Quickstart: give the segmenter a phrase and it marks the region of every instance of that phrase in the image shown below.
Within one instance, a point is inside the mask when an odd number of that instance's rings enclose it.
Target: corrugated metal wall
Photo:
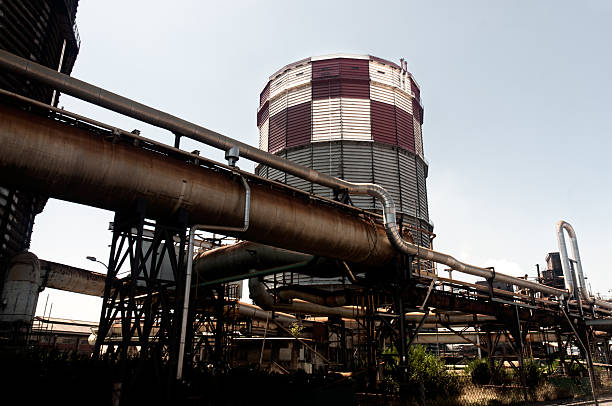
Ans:
[[[381,143],[365,143],[364,142],[340,141],[316,143],[301,147],[288,149],[278,155],[326,174],[354,182],[375,183],[382,185],[391,193],[398,211],[412,217],[416,216],[428,221],[426,186],[426,163],[420,158],[409,152]],[[329,198],[334,198],[331,189],[302,180],[287,174],[287,184],[308,192]],[[381,210],[380,204],[371,197],[354,195],[350,198],[357,207],[370,210]],[[276,170],[260,166],[255,171],[258,175],[285,182],[285,176]]]
[[[305,145],[309,144],[311,140],[312,120],[311,102],[309,101],[289,107],[287,110],[287,134],[286,147],[289,148],[301,145]]]
[[[369,66],[369,73],[370,79],[374,82],[381,83],[390,86],[395,86],[400,84],[394,80],[393,67],[387,64],[382,63],[377,61],[370,61]]]
[[[415,153],[421,157],[422,158],[424,158],[424,154],[422,137],[421,126],[417,119],[413,117],[414,138],[415,142]]]
[[[266,151],[268,151],[268,145],[269,123],[269,119],[267,119],[260,125],[259,132],[259,149]]]
[[[269,122],[268,149],[270,153],[276,153],[280,151],[286,147],[287,125],[287,108],[281,112],[270,117]]]
[[[395,107],[391,104],[371,100],[371,131],[373,140],[379,142],[395,145],[397,143],[395,115]]]
[[[341,117],[341,103],[340,98],[313,100],[312,105],[312,142],[318,142],[334,140],[339,140],[342,138]]]
[[[364,99],[360,99],[340,98],[341,110],[341,118],[340,116],[341,125],[342,139],[349,140],[371,141],[370,108],[370,100]]]

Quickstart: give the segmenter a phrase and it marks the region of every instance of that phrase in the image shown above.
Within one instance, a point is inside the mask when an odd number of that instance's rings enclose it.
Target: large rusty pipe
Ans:
[[[389,193],[381,186],[374,184],[351,183],[297,164],[185,120],[90,84],[60,73],[0,49],[0,68],[46,84],[73,96],[131,117],[193,139],[223,150],[228,150],[233,147],[238,147],[242,156],[254,161],[321,185],[336,189],[344,189],[353,194],[365,194],[373,196],[382,203],[386,235],[393,248],[402,253],[443,264],[461,272],[485,278],[491,278],[558,297],[568,297],[568,291],[546,286],[461,262],[450,255],[420,247],[404,240],[397,226],[395,205]]]
[[[43,288],[45,287],[93,296],[103,297],[104,293],[106,275],[67,265],[45,260],[39,260],[40,264],[41,282]]]
[[[31,190],[60,199],[115,211],[128,210],[140,199],[148,201],[147,214],[153,218],[165,218],[173,214],[179,207],[188,210],[190,223],[200,223],[235,226],[242,225],[245,201],[243,184],[231,172],[225,173],[193,165],[171,157],[96,135],[90,132],[0,105],[0,179],[4,184]],[[253,182],[251,188],[251,217],[249,230],[244,233],[232,233],[242,238],[316,255],[372,265],[387,263],[396,255],[381,226],[340,209],[305,197],[297,198],[292,194]]]

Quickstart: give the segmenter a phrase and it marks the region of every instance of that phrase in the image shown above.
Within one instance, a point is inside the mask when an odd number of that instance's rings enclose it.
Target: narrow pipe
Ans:
[[[191,285],[194,251],[194,246],[195,232],[199,230],[214,231],[230,231],[243,232],[247,230],[249,226],[250,216],[250,188],[245,178],[240,176],[242,182],[245,189],[245,198],[244,221],[242,227],[230,227],[214,225],[197,224],[190,227],[189,237],[187,263],[183,310],[182,315],[177,372],[176,379],[181,381],[182,377],[184,360],[186,335]]]
[[[345,190],[353,194],[363,194],[373,196],[382,202],[385,229],[388,239],[397,250],[405,254],[447,265],[451,268],[472,275],[508,283],[559,297],[568,297],[567,291],[546,286],[464,263],[451,256],[409,243],[402,238],[397,226],[395,205],[389,193],[379,185],[348,182],[297,164],[190,122],[71,77],[0,49],[0,68],[39,81],[65,93],[97,105],[201,142],[223,150],[238,147],[243,157],[274,168],[312,182],[335,189]]]
[[[576,281],[574,280],[569,261],[563,230],[565,229],[568,233],[573,244],[575,241],[575,232],[570,224],[560,220],[557,224],[557,230],[558,244],[560,252],[562,268],[564,276],[566,290],[567,289],[571,297],[576,293]],[[576,255],[576,251],[577,244],[573,246],[574,252],[574,256]]]
[[[578,300],[582,299],[589,304],[612,310],[612,303],[600,300],[595,298],[590,295],[587,289],[582,266],[580,256],[576,234],[573,228],[568,222],[562,220],[558,222],[556,227],[562,267],[566,285],[570,295],[574,294]],[[575,268],[574,273],[571,266],[566,247],[564,231],[569,235],[572,246],[572,251],[574,258]]]

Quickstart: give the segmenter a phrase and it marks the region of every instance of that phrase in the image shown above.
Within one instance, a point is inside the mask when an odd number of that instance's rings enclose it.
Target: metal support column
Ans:
[[[94,352],[94,356],[101,357],[102,345],[116,345],[121,378],[121,401],[129,402],[142,395],[146,388],[155,388],[146,395],[158,398],[170,397],[173,386],[173,377],[176,372],[181,308],[183,293],[186,238],[186,214],[181,210],[175,218],[153,221],[146,220],[146,202],[139,201],[131,212],[116,213],[113,225],[113,234],[100,321]]]

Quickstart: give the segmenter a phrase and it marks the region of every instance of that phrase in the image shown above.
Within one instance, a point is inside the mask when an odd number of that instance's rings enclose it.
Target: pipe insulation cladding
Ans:
[[[168,218],[180,207],[188,210],[190,223],[201,223],[240,226],[244,219],[245,191],[241,180],[232,174],[193,165],[178,159],[140,148],[58,122],[4,106],[0,106],[0,181],[64,200],[114,211],[130,210],[139,198],[148,201],[147,215],[153,218]],[[372,265],[383,264],[392,260],[397,254],[387,239],[383,227],[340,208],[306,198],[296,198],[293,194],[274,189],[251,181],[251,219],[248,231],[243,233],[228,233],[244,239],[316,255]]]

